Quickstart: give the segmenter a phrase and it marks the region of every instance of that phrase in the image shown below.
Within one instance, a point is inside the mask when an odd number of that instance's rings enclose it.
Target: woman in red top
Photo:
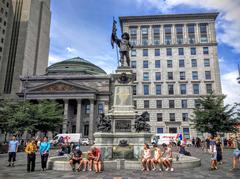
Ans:
[[[101,152],[99,148],[95,147],[93,147],[92,150],[92,154],[94,163],[95,171],[96,173],[101,172],[102,168],[102,167]]]

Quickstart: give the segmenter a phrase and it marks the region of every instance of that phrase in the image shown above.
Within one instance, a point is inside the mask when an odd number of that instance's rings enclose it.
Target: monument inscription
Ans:
[[[131,132],[131,120],[116,120],[115,123],[115,131],[118,132]]]

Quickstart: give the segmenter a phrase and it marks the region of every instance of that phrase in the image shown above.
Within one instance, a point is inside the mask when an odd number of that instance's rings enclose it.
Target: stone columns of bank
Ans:
[[[93,132],[94,122],[93,124],[94,116],[94,109],[95,111],[94,106],[94,100],[90,100],[90,109],[89,124],[89,138],[91,143],[93,143]]]
[[[69,100],[68,99],[64,99],[64,118],[62,128],[62,133],[67,133],[67,129],[68,119],[68,112]]]
[[[81,99],[77,99],[77,110],[76,125],[76,133],[80,133],[81,118]]]

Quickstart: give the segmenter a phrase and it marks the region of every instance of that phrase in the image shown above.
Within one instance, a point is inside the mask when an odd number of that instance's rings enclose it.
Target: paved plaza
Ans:
[[[231,172],[231,162],[230,157],[231,159],[232,150],[226,149],[224,152],[224,164],[219,166],[219,169],[215,171],[209,171],[209,160],[210,156],[208,154],[204,154],[200,149],[192,148],[188,148],[192,155],[196,157],[201,158],[202,163],[201,167],[190,169],[177,169],[173,172],[162,172],[164,173],[156,172],[144,172],[137,170],[106,170],[99,174],[92,172],[76,172],[54,171],[50,170],[48,171],[42,172],[40,168],[40,163],[39,156],[37,156],[36,169],[35,173],[27,173],[26,168],[26,155],[23,153],[18,153],[17,158],[16,167],[12,168],[7,167],[7,154],[0,154],[0,179],[22,179],[22,178],[26,179],[30,178],[52,179],[59,178],[57,179],[63,178],[67,179],[84,178],[90,178],[117,179],[122,178],[127,179],[133,178],[135,179],[139,178],[143,179],[152,178],[168,178],[168,179],[172,178],[177,179],[184,178],[188,179],[199,178],[215,178],[217,179],[222,178],[226,179],[227,178],[240,178],[240,169]],[[55,153],[53,150],[51,156]],[[87,150],[85,147],[82,151]]]

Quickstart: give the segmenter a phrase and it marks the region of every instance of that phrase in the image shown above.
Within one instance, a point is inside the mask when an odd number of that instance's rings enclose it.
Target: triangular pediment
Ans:
[[[62,80],[57,80],[57,81],[37,86],[28,90],[28,92],[61,92],[82,92],[95,93],[96,91],[96,90],[89,87],[88,87],[81,85],[69,82]]]

